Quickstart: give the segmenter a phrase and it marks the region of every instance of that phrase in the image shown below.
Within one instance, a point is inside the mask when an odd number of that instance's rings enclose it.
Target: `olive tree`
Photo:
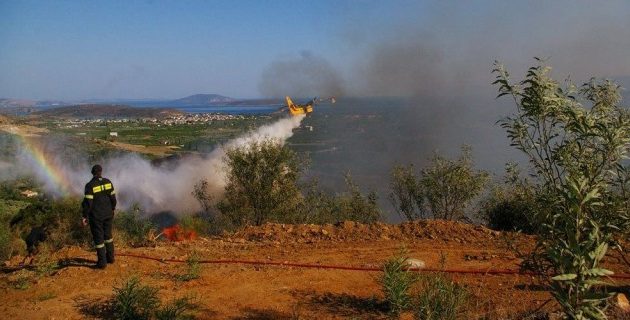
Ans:
[[[234,148],[227,151],[226,156],[228,171],[224,197],[217,206],[221,213],[230,220],[234,227],[249,224],[260,225],[268,221],[289,220],[289,216],[297,212],[297,207],[301,202],[302,196],[297,186],[297,182],[303,167],[295,152],[286,146],[275,140],[266,140],[259,142],[254,142],[242,148]]]
[[[496,84],[501,97],[505,95],[512,97],[516,105],[516,113],[500,121],[501,126],[505,128],[512,145],[528,157],[535,183],[538,204],[532,212],[539,227],[538,248],[537,256],[546,262],[552,275],[551,280],[552,293],[569,319],[606,319],[603,309],[609,294],[603,293],[595,287],[602,283],[601,278],[613,273],[601,267],[600,262],[606,253],[613,234],[619,229],[622,215],[614,199],[618,170],[627,154],[630,141],[630,117],[627,110],[619,106],[620,101],[619,86],[610,81],[598,81],[593,79],[579,88],[567,81],[563,87],[550,76],[551,68],[538,58],[537,64],[528,69],[525,79],[516,84],[511,82],[507,71],[501,64],[495,63]]]
[[[419,182],[416,177],[413,165],[406,166],[408,167],[398,165],[393,168],[391,174],[390,186],[392,191],[389,196],[390,202],[399,215],[410,221],[416,220],[422,218],[426,218],[426,212],[424,204],[424,196]]]
[[[489,179],[488,173],[481,170],[475,170],[470,148],[467,145],[462,148],[462,153],[459,158],[454,160],[446,158],[436,153],[431,160],[429,166],[422,169],[419,183],[427,204],[435,218],[451,220],[461,219],[465,217],[465,209],[476,197],[480,195]]]

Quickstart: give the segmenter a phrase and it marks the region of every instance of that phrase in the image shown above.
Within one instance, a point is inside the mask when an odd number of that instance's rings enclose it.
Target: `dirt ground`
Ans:
[[[139,276],[143,283],[158,287],[163,301],[185,296],[193,296],[201,308],[195,312],[198,319],[387,319],[378,282],[379,272],[239,264],[202,264],[201,278],[185,282],[176,279],[186,271],[186,264],[148,260],[119,256],[114,264],[103,270],[90,269],[95,260],[94,253],[80,248],[66,248],[54,254],[63,266],[52,275],[39,277],[25,288],[17,289],[15,284],[21,273],[33,271],[14,271],[20,261],[19,256],[6,263],[0,277],[0,313],[2,319],[111,319],[110,303],[114,287],[130,276]],[[121,248],[119,252],[169,259],[185,259],[194,251],[201,259],[262,261],[378,268],[405,246],[408,256],[425,261],[428,268],[450,270],[517,270],[521,261],[511,247],[526,251],[534,241],[528,236],[492,231],[482,227],[443,221],[423,221],[397,225],[378,224],[370,226],[348,222],[335,226],[269,224],[258,228],[248,228],[234,234],[221,237],[180,242],[159,242],[155,247],[135,248]],[[544,303],[552,297],[533,276],[448,273],[448,277],[465,286],[470,296],[466,311],[468,319],[522,319],[526,313],[539,309],[550,313],[558,307],[552,302]],[[626,265],[613,257],[607,259],[607,266],[617,273],[630,273]],[[616,280],[615,284],[625,290],[630,286],[630,280]]]

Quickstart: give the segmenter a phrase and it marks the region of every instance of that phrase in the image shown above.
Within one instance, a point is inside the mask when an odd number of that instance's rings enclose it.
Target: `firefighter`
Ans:
[[[85,188],[84,199],[82,203],[82,223],[84,227],[89,224],[97,254],[97,262],[96,267],[100,269],[104,269],[108,263],[114,263],[114,245],[112,235],[112,225],[116,203],[115,189],[111,181],[102,177],[102,167],[97,164],[92,167],[91,171],[93,178],[86,184]]]

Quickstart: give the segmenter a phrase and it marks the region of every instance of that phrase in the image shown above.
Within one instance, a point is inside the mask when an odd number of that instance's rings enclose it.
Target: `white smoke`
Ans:
[[[223,145],[219,146],[206,156],[194,156],[184,159],[174,168],[153,167],[150,162],[135,155],[131,155],[112,159],[104,163],[104,175],[112,180],[117,190],[122,207],[127,208],[136,203],[148,212],[171,211],[177,213],[190,213],[199,209],[199,204],[192,194],[194,184],[202,180],[207,180],[209,191],[216,194],[222,191],[226,184],[227,169],[225,163],[226,150],[242,147],[254,142],[258,142],[268,139],[278,140],[283,143],[293,135],[293,129],[299,127],[304,116],[281,119],[269,125],[262,126],[254,131],[229,141]]]
[[[119,202],[119,208],[126,209],[135,204],[139,205],[145,212],[154,213],[168,211],[179,214],[191,213],[200,209],[200,205],[192,194],[194,185],[201,180],[207,180],[209,192],[217,194],[222,192],[226,184],[227,168],[225,162],[226,151],[233,148],[243,147],[255,142],[260,142],[267,139],[272,139],[283,143],[293,135],[293,129],[298,127],[305,116],[295,116],[281,119],[271,124],[260,127],[253,131],[243,135],[215,148],[210,154],[185,157],[178,161],[175,166],[155,166],[148,160],[134,154],[107,159],[102,163],[103,169],[103,175],[113,182]],[[65,174],[71,185],[72,192],[79,195],[83,194],[83,187],[89,179],[89,168],[91,164],[86,163],[78,166],[61,166],[60,170]],[[31,168],[33,173],[38,176],[36,168]],[[54,190],[47,190],[53,194]]]

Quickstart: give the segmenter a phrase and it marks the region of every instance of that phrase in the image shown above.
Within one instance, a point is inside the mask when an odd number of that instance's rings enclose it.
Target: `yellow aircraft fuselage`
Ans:
[[[312,104],[300,105],[293,103],[293,102],[289,96],[285,97],[289,113],[293,116],[301,115],[303,114],[307,114],[313,112],[313,108]]]

